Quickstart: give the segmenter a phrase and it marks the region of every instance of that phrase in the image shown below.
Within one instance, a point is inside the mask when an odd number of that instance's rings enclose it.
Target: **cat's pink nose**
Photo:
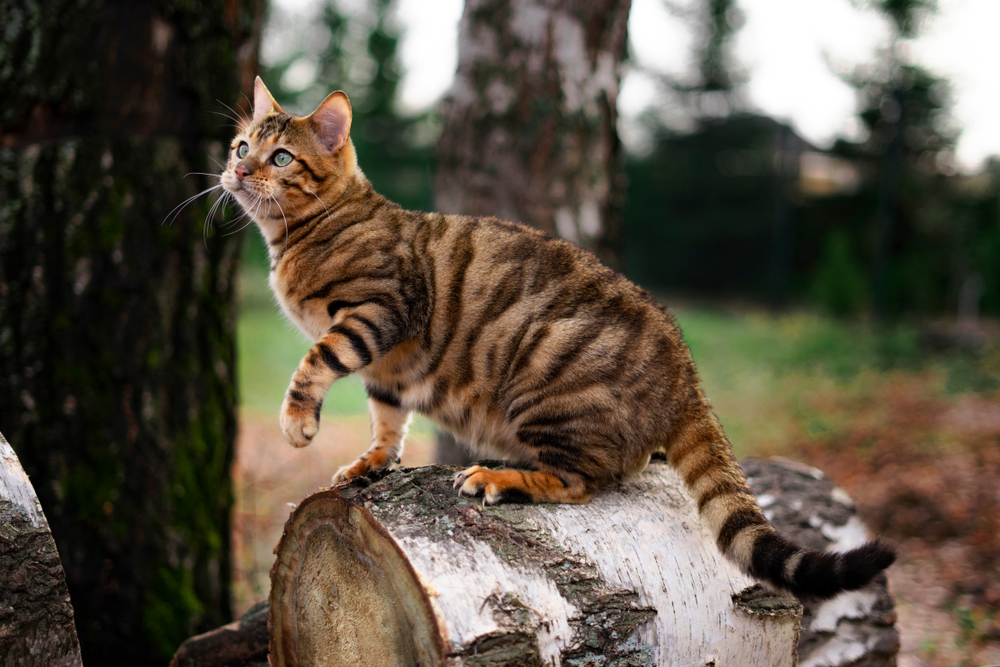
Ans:
[[[240,162],[235,169],[236,174],[238,179],[242,181],[245,176],[253,173],[252,169],[244,163]]]

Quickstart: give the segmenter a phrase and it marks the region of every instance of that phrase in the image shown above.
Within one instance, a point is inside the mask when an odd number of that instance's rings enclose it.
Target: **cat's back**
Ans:
[[[509,311],[532,320],[574,318],[606,320],[609,325],[624,321],[641,321],[653,330],[674,333],[676,326],[669,314],[644,290],[603,264],[592,254],[575,245],[528,226],[496,219],[446,215],[433,220],[423,249],[434,258],[436,297],[450,303],[461,301],[462,313],[455,312],[456,319],[472,320],[476,312],[487,322]],[[477,323],[469,321],[468,325],[474,328]]]

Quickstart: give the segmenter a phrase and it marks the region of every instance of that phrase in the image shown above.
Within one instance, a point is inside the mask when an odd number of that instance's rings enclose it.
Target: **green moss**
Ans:
[[[201,616],[205,609],[194,586],[193,576],[189,569],[179,566],[159,568],[153,586],[144,597],[142,625],[148,638],[163,657],[169,659],[180,644],[190,635],[189,618]]]

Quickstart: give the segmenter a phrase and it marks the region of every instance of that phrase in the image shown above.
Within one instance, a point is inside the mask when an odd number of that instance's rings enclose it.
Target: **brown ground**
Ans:
[[[862,392],[819,392],[810,398],[810,420],[820,415],[828,427],[820,436],[803,427],[793,446],[775,452],[818,466],[852,495],[871,530],[897,541],[902,559],[890,571],[890,583],[897,600],[902,643],[899,667],[974,666],[1000,664],[1000,399],[966,395],[950,400],[931,388],[941,384],[911,373],[874,376]],[[274,417],[244,415],[234,473],[237,497],[234,527],[236,612],[240,612],[266,596],[273,549],[292,504],[327,483],[332,471],[367,448],[369,435],[367,417],[325,422],[315,443],[299,451],[284,443]],[[425,432],[410,438],[406,458],[407,465],[429,463],[432,450],[431,436]]]
[[[822,437],[802,437],[798,445],[785,452],[820,468],[851,495],[871,530],[897,541],[901,561],[890,570],[891,587],[897,599],[902,645],[899,667],[925,667],[951,665],[991,665],[1000,663],[1000,397],[988,399],[970,393],[949,401],[929,389],[937,383],[909,374],[896,374],[872,383],[860,396],[817,396],[813,408],[841,427]]]

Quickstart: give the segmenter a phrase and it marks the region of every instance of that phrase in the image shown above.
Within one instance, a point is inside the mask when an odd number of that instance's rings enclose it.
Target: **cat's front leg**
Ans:
[[[402,408],[398,400],[385,392],[375,391],[368,387],[373,439],[370,448],[354,462],[338,469],[332,478],[331,484],[334,485],[357,476],[362,476],[373,470],[389,467],[400,462],[403,449],[403,443],[411,415],[409,411]]]
[[[295,447],[303,447],[309,444],[318,432],[321,406],[324,398],[334,381],[366,366],[371,360],[371,353],[367,351],[363,340],[355,334],[346,333],[340,328],[334,328],[320,339],[305,355],[292,377],[281,408],[280,423],[282,431],[288,441]]]

